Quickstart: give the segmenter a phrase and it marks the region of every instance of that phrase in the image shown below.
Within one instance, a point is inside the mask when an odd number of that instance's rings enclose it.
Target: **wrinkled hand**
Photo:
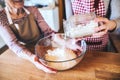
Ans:
[[[107,33],[109,31],[115,29],[116,25],[116,22],[113,20],[109,20],[106,18],[100,17],[98,17],[94,20],[96,21],[101,24],[100,25],[100,26],[95,28],[95,32],[97,33],[93,34],[93,37],[100,37]]]
[[[82,48],[77,44],[77,40],[78,41],[82,39],[76,39],[70,38],[72,39],[66,39],[60,34],[54,34],[52,37],[53,41],[60,45],[61,46],[63,46],[67,48],[71,49],[75,51],[79,50],[82,51]]]
[[[60,34],[52,34],[52,40],[58,44],[58,45],[63,46],[65,45],[65,42],[64,37]]]
[[[79,40],[75,39],[69,39],[71,40],[67,40],[65,45],[66,47],[75,51],[80,50],[78,51],[82,51],[82,47],[81,49],[80,45],[77,44],[77,41]]]
[[[48,66],[45,65],[40,62],[37,56],[33,55],[31,58],[31,62],[39,69],[42,70],[47,73],[56,73],[57,71],[53,69],[48,67]]]

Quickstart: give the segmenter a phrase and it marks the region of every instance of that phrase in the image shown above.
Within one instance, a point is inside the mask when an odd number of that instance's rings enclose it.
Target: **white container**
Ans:
[[[63,22],[64,26],[64,31],[67,37],[68,36],[72,38],[77,38],[81,37],[90,36],[94,33],[95,33],[95,29],[94,31],[95,27],[98,27],[98,23],[94,21],[95,16],[96,17],[94,13],[88,13],[84,14],[80,14],[71,16],[69,19]]]

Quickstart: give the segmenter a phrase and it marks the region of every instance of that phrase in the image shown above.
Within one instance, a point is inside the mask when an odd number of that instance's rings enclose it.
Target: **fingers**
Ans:
[[[108,19],[106,18],[101,17],[97,17],[96,19],[95,17],[95,21],[100,22],[108,22]]]
[[[81,37],[80,38],[76,38],[76,42],[80,41],[84,38]]]
[[[107,33],[107,28],[106,30],[96,33],[91,36],[95,37],[101,37],[105,34]]]
[[[95,28],[95,32],[99,32],[103,31],[108,30],[107,26],[103,25],[99,27],[97,27]]]
[[[56,73],[56,71],[49,68],[45,66],[38,62],[35,62],[35,66],[39,69],[42,70],[47,73]]]
[[[44,71],[44,72],[49,73],[56,73],[57,71],[57,70],[50,68],[49,67],[45,65],[40,62],[38,57],[35,57],[34,60],[35,60],[34,63],[37,68]]]
[[[62,39],[60,35],[56,35],[53,37],[53,41],[57,43],[59,45],[64,46],[66,42],[65,41],[63,38]]]
[[[107,25],[105,24],[103,25],[102,25],[98,27],[95,28],[95,34],[94,32],[93,37],[100,37],[107,33],[108,29]]]
[[[77,49],[77,50],[82,51],[83,51],[82,47],[78,46]]]

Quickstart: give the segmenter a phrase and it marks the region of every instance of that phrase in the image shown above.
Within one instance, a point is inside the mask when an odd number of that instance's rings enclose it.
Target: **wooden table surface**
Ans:
[[[4,52],[4,53],[0,55],[0,80],[120,80],[120,53],[101,52],[87,52],[84,58],[78,65],[73,68],[69,70],[64,71],[55,73],[56,74],[49,74],[37,69],[33,64],[28,61],[18,57],[10,50],[8,48],[8,50]]]

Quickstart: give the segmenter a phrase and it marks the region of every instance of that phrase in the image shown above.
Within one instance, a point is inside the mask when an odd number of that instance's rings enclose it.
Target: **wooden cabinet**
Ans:
[[[64,8],[64,0],[58,0],[59,13],[59,18],[60,28],[59,32],[63,32],[63,20],[65,16],[64,11],[65,11]]]

